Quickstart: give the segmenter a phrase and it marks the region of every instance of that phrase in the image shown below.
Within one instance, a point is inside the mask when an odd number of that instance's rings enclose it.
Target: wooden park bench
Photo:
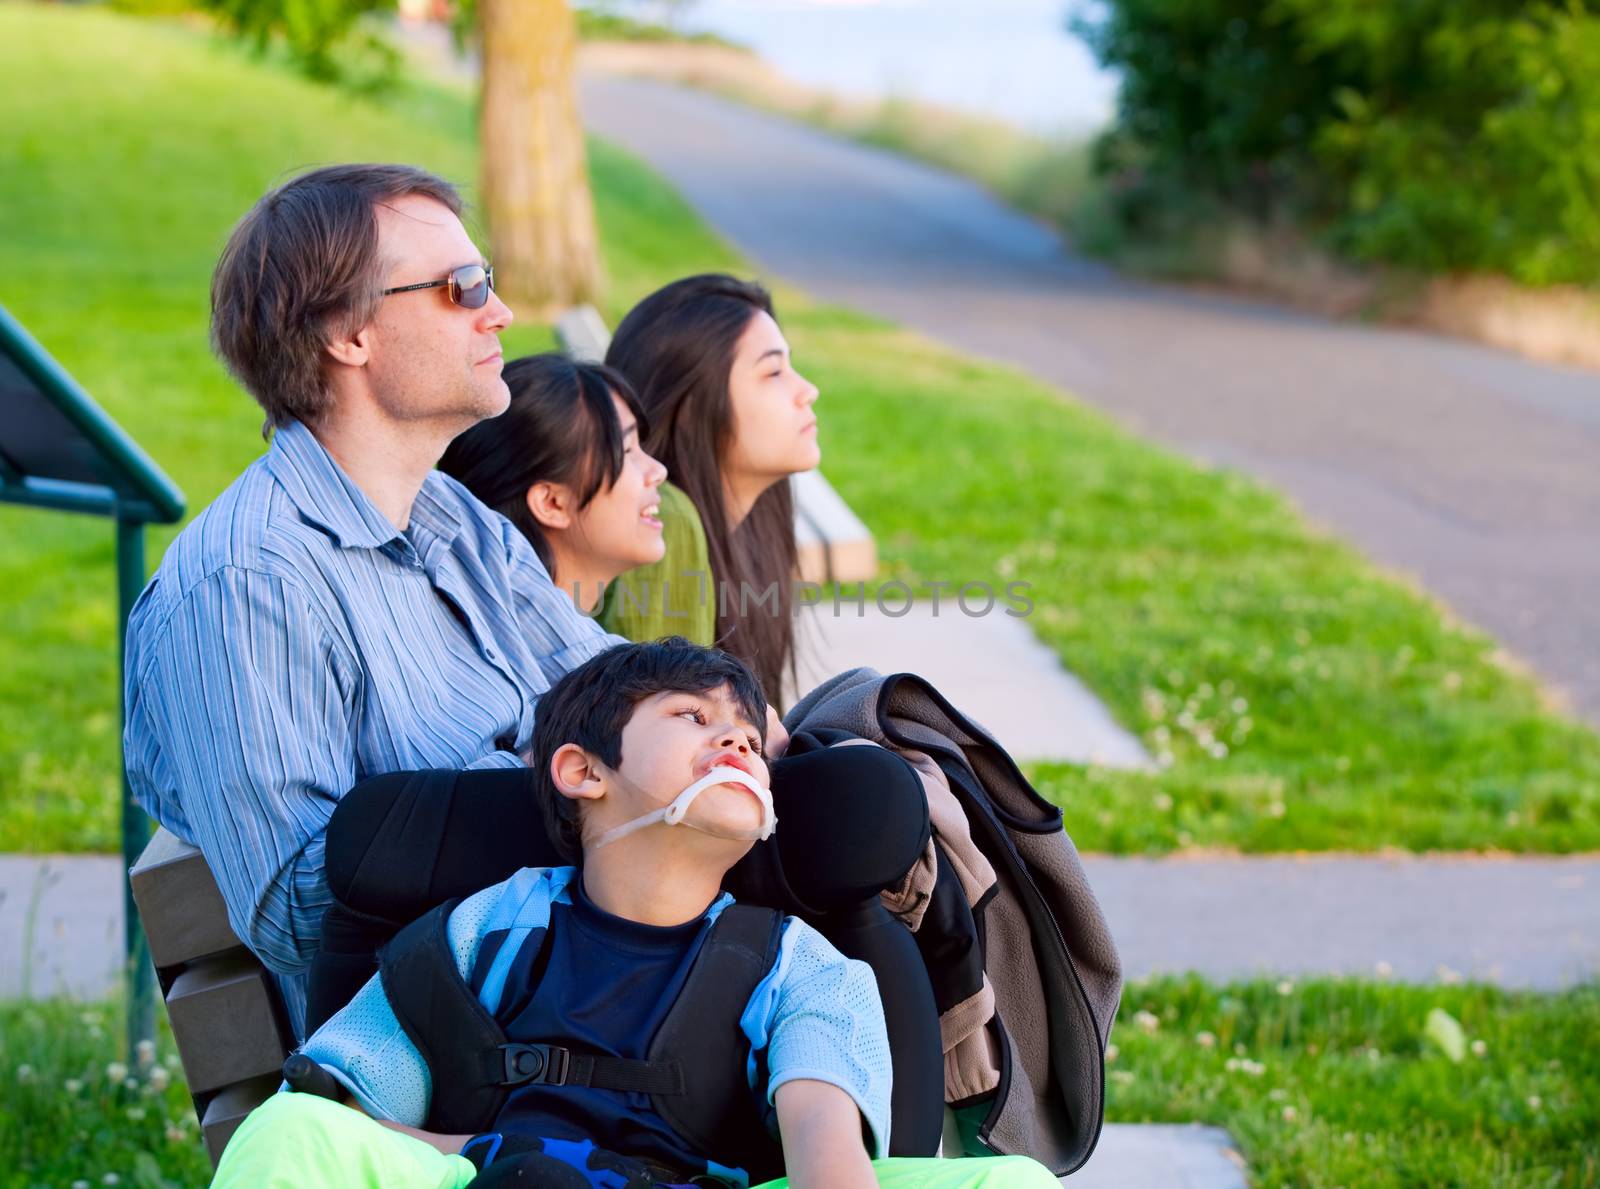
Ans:
[[[220,891],[201,853],[163,828],[157,831],[128,875],[208,1153],[215,1164],[243,1117],[280,1087],[282,1066],[294,1042],[275,980],[232,930]]]

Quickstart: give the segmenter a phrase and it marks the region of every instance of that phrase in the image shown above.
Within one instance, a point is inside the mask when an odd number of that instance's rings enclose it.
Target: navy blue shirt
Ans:
[[[656,927],[619,918],[597,907],[583,890],[581,876],[569,885],[571,904],[553,904],[547,932],[535,931],[526,938],[508,973],[506,987],[521,989],[504,1000],[496,1016],[510,1039],[522,1043],[556,1043],[583,1052],[641,1060],[680,991],[711,923],[703,916],[678,926]],[[496,1123],[496,1130],[549,1138],[577,1140],[605,1137],[605,1147],[678,1169],[704,1168],[704,1156],[690,1149],[655,1112],[648,1095],[587,1087],[528,1084],[513,1090]],[[486,936],[474,974],[476,982],[494,961],[500,938]]]

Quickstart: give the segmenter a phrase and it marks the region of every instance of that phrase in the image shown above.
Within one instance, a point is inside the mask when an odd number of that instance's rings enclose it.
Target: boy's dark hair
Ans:
[[[568,861],[578,862],[582,851],[578,803],[560,793],[550,775],[550,759],[564,744],[575,743],[613,769],[621,764],[621,734],[639,702],[658,694],[678,691],[701,694],[728,685],[735,701],[765,741],[767,706],[759,681],[742,661],[726,652],[694,644],[681,637],[669,637],[653,642],[618,645],[594,657],[562,676],[539,700],[531,753],[535,790],[551,841]]]
[[[391,164],[348,164],[317,169],[290,180],[265,194],[234,229],[215,270],[211,291],[213,347],[233,375],[263,405],[267,428],[278,428],[295,419],[314,425],[326,410],[331,394],[324,369],[324,349],[334,333],[353,333],[375,317],[388,263],[380,258],[376,206],[416,193],[432,199],[459,216],[463,204],[452,184],[420,168]]]

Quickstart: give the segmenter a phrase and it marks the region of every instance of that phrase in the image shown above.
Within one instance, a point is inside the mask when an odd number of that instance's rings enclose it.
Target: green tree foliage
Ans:
[[[298,67],[311,78],[326,81],[342,81],[368,87],[382,87],[393,81],[399,67],[399,55],[392,45],[374,31],[361,28],[364,17],[394,12],[397,0],[200,0],[200,6],[218,17],[224,25],[263,52],[279,38]]]
[[[1205,215],[1208,203],[1261,218],[1286,214],[1325,231],[1335,247],[1355,257],[1436,272],[1488,270],[1531,284],[1600,283],[1600,11],[1591,0],[1403,0],[1107,0],[1093,15],[1074,22],[1103,61],[1124,75],[1118,120],[1097,146],[1097,169],[1110,180],[1118,217],[1130,230],[1162,230]]]

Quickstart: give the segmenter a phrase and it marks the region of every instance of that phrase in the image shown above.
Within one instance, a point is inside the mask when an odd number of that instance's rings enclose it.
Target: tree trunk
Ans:
[[[585,146],[577,108],[575,80],[576,21],[565,0],[478,0],[483,59],[480,129],[482,196],[499,294],[521,313],[542,317],[597,298],[601,283],[594,212],[587,178]]]

